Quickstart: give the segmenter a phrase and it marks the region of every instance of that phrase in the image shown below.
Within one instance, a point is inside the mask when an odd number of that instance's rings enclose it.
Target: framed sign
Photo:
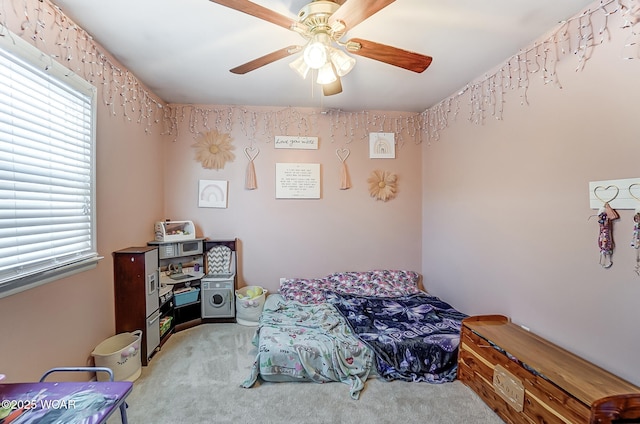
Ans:
[[[298,136],[275,136],[274,147],[278,149],[294,149],[317,150],[318,148],[318,137]]]
[[[371,158],[395,158],[395,133],[381,133],[370,133],[369,142],[370,153],[369,156]]]
[[[320,199],[320,164],[306,163],[276,163],[276,199]]]

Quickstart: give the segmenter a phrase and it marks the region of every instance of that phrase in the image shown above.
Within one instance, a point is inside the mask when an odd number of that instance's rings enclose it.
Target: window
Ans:
[[[96,92],[94,87],[14,34],[4,32],[0,37],[0,297],[4,297],[59,278],[94,267],[99,259],[96,249],[95,206],[95,124]]]

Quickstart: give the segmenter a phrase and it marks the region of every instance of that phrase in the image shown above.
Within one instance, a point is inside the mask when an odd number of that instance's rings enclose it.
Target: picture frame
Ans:
[[[372,159],[391,159],[395,158],[395,133],[373,132],[369,134],[369,157]]]
[[[276,169],[275,173],[276,181],[276,199],[320,199],[321,195],[321,172],[319,163],[276,163]]]
[[[198,207],[219,208],[227,208],[228,200],[228,181],[222,180],[199,180],[198,191]]]

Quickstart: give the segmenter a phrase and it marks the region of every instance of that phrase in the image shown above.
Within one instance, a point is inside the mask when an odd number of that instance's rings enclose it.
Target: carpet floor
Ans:
[[[239,384],[248,377],[257,351],[251,342],[256,328],[227,323],[223,324],[204,324],[174,334],[143,370],[128,398],[128,419],[131,424],[144,423],[194,423],[236,424],[243,423],[309,423],[370,423],[499,424],[504,423],[475,393],[458,381],[443,384],[411,383],[399,381],[390,382],[374,377],[369,378],[358,400],[350,399],[348,385],[340,383],[258,383],[250,389],[241,388]],[[120,424],[119,413],[109,419],[109,424]]]

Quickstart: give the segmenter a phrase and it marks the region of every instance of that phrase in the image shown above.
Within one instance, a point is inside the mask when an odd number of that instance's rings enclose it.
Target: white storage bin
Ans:
[[[114,381],[134,381],[141,375],[141,351],[140,353],[142,330],[137,330],[130,333],[121,333],[106,339],[97,346],[92,353],[96,366],[109,368],[114,372]],[[100,381],[108,381],[109,377],[107,373],[97,373],[97,379]]]
[[[237,323],[247,326],[257,326],[262,313],[268,290],[258,286],[248,286],[236,290],[236,319]],[[249,294],[257,290],[262,293],[260,295],[251,297]]]

